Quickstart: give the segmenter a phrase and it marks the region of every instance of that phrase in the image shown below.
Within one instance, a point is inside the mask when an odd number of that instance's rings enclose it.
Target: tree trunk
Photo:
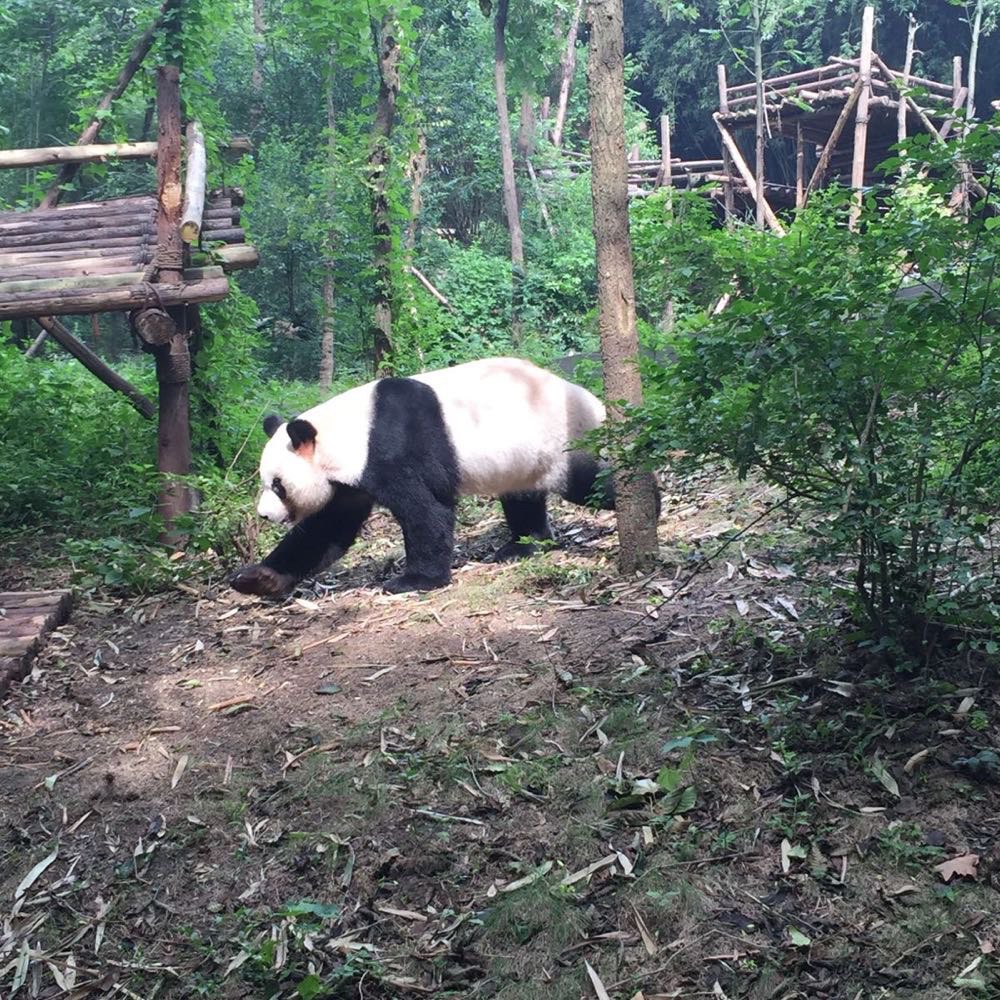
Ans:
[[[984,0],[977,0],[974,12],[968,70],[968,89],[966,106],[967,118],[971,119],[975,117],[975,98],[978,51],[982,25]]]
[[[597,262],[598,306],[605,393],[611,420],[621,419],[623,405],[640,405],[643,397],[638,368],[638,346],[632,262],[629,230],[624,118],[624,45],[622,0],[590,0],[589,101],[591,125],[592,194]],[[651,476],[620,470],[615,475],[617,520],[620,544],[620,568],[628,575],[653,563],[657,553],[655,484]]]
[[[191,470],[191,444],[189,410],[191,366],[184,306],[178,306],[168,310],[176,325],[176,331],[168,344],[154,350],[159,388],[158,469],[163,478],[157,509],[164,521],[164,540],[173,544],[179,540],[174,524],[177,517],[191,510],[191,497],[187,488],[177,477],[189,475]],[[184,248],[179,229],[182,211],[181,164],[181,117],[178,66],[168,66],[158,68],[157,77],[159,155],[157,159],[158,202],[157,237],[158,283],[164,286],[182,285]]]
[[[334,87],[335,68],[334,53],[332,47],[329,58],[326,92],[327,134],[327,174],[325,178],[327,220],[328,226],[326,243],[324,250],[322,295],[323,299],[321,349],[319,369],[319,381],[321,388],[328,389],[332,386],[335,364],[334,333],[335,281],[334,247],[336,242],[334,227],[336,150]]]
[[[552,143],[557,149],[561,144],[568,105],[568,101],[576,64],[576,43],[581,12],[584,0],[578,0],[576,5],[566,39],[566,45],[561,63],[562,67],[560,85],[555,123],[552,133]]]
[[[756,94],[756,126],[755,130],[756,150],[755,177],[758,195],[756,201],[756,228],[762,230],[765,223],[764,200],[766,196],[764,151],[765,147],[765,103],[762,49],[761,5],[764,0],[754,0],[752,11],[753,17],[753,35]]]
[[[512,270],[512,337],[515,343],[519,343],[522,334],[521,297],[525,262],[515,179],[511,133],[508,109],[506,82],[506,49],[505,34],[508,11],[508,0],[498,0],[494,21],[495,63],[495,90],[503,174],[503,197],[510,235]]]
[[[534,153],[536,127],[534,105],[531,93],[526,90],[521,94],[520,117],[520,124],[517,143],[519,156],[526,159]]]
[[[375,372],[384,373],[386,360],[392,349],[392,284],[391,262],[392,242],[391,221],[387,190],[390,161],[390,140],[395,118],[396,102],[400,86],[399,66],[401,54],[395,10],[389,7],[382,19],[377,46],[377,55],[380,83],[368,163],[368,177],[374,244],[374,259],[375,283],[373,309],[373,347]]]
[[[252,95],[249,119],[249,130],[251,137],[254,137],[263,116],[264,106],[263,88],[264,84],[264,66],[266,25],[264,18],[264,0],[253,0],[252,7],[253,29],[253,65],[251,73],[251,87]]]

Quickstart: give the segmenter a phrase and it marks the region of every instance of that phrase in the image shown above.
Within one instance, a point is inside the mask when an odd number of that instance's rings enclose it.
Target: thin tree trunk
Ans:
[[[505,34],[508,11],[508,0],[498,0],[494,21],[495,63],[495,90],[503,175],[503,197],[510,235],[512,270],[512,337],[515,344],[520,342],[522,331],[520,302],[525,262],[516,188],[510,123],[508,109],[506,83],[506,47]]]
[[[756,126],[755,130],[756,150],[755,177],[758,195],[756,202],[756,228],[763,230],[765,222],[764,201],[765,195],[765,105],[762,48],[761,7],[762,0],[753,0],[753,34],[756,95]]]
[[[407,230],[404,240],[404,247],[407,257],[407,264],[412,263],[412,258],[415,248],[420,215],[422,210],[422,186],[427,171],[428,155],[426,135],[422,127],[418,132],[416,150],[411,158],[408,171],[411,185],[410,196],[410,209]]]
[[[251,82],[252,100],[250,108],[249,126],[250,136],[254,136],[262,118],[264,109],[263,89],[264,85],[264,67],[266,26],[264,18],[264,0],[253,0],[252,7],[253,29],[253,65],[251,73]]]
[[[334,333],[335,279],[333,248],[335,244],[334,222],[335,200],[336,138],[335,127],[334,80],[335,74],[334,53],[331,46],[328,67],[328,76],[326,89],[327,139],[327,173],[325,179],[327,223],[328,227],[324,251],[322,296],[323,300],[321,348],[319,371],[319,384],[324,389],[329,389],[332,384],[335,366]]]
[[[566,38],[566,45],[562,59],[562,70],[555,123],[552,133],[552,143],[557,148],[561,145],[568,105],[569,96],[576,65],[576,43],[580,18],[584,0],[578,0]]]
[[[396,102],[400,86],[400,48],[395,10],[390,7],[382,18],[377,48],[380,86],[372,132],[368,168],[368,177],[374,244],[375,286],[373,308],[373,347],[375,372],[382,373],[392,348],[392,275],[391,271],[392,231],[387,189],[390,160],[390,140],[395,118]]]
[[[902,94],[909,87],[915,46],[915,38],[918,27],[917,21],[911,12],[908,19],[908,26],[907,39],[901,85],[901,92],[898,103],[897,118],[897,141],[902,144],[907,138],[907,104]]]
[[[966,108],[967,118],[971,119],[975,117],[975,101],[976,79],[979,43],[982,25],[984,0],[977,0],[974,12],[968,71],[968,88]]]
[[[526,159],[531,156],[535,147],[535,132],[536,128],[535,113],[532,95],[526,90],[521,94],[520,115],[520,124],[517,143],[519,156]]]
[[[641,405],[642,391],[638,368],[638,346],[633,275],[629,230],[624,119],[624,41],[622,0],[592,0],[590,7],[589,101],[591,128],[592,192],[597,263],[598,306],[605,393],[611,420],[622,418],[622,405]],[[654,562],[657,551],[654,481],[651,476],[622,470],[615,473],[621,572],[629,574]]]

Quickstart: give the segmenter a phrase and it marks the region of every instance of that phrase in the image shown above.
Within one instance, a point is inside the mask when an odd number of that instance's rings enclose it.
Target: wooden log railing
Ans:
[[[134,142],[130,143],[94,144],[44,147],[24,149],[0,150],[0,168],[18,168],[70,163],[102,162],[112,158],[129,159],[155,158],[157,153],[157,142]]]

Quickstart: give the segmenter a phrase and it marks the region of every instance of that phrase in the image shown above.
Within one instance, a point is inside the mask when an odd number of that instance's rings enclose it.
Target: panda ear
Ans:
[[[314,450],[317,431],[313,424],[306,420],[297,418],[288,423],[286,428],[293,448],[296,452],[304,457],[311,457]]]
[[[281,418],[276,415],[272,414],[265,417],[263,423],[263,428],[268,438],[272,437],[277,429],[283,422]]]

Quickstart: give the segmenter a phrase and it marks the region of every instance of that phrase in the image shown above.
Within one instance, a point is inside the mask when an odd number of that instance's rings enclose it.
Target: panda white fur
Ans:
[[[243,567],[230,580],[235,590],[266,596],[284,596],[302,578],[316,573],[347,551],[376,503],[389,509],[402,527],[406,556],[405,573],[384,585],[391,592],[434,589],[450,582],[455,504],[461,494],[499,495],[513,537],[494,557],[502,560],[531,553],[533,547],[519,538],[551,539],[545,496],[551,491],[582,505],[590,500],[601,465],[591,454],[571,448],[573,443],[605,420],[605,406],[588,391],[524,360],[495,357],[409,377],[381,379],[339,394],[286,424],[271,416],[263,422],[269,438],[259,462],[263,488],[257,510],[266,518],[294,526],[262,563]],[[610,479],[606,479],[598,501],[608,510],[615,505]]]

